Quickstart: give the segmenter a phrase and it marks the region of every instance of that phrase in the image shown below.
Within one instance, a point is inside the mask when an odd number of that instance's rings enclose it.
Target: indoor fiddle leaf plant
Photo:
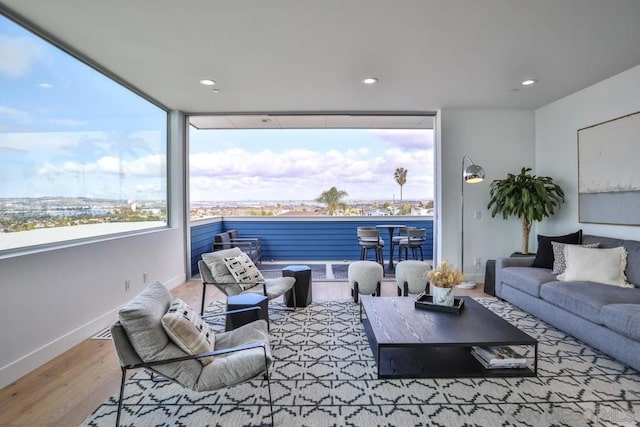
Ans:
[[[539,221],[554,214],[554,208],[559,207],[564,201],[564,193],[560,186],[554,183],[552,178],[547,176],[538,176],[530,174],[531,168],[523,167],[518,175],[509,173],[506,178],[492,181],[490,192],[490,201],[487,207],[490,211],[493,218],[500,212],[505,220],[512,216],[519,218],[522,228],[522,254],[528,253],[530,232],[533,221]]]

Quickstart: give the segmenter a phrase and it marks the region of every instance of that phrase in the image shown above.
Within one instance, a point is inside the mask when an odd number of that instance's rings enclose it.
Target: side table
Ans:
[[[312,272],[311,268],[305,265],[291,265],[283,268],[282,273],[282,277],[295,277],[295,286],[296,303],[297,307],[305,307],[312,303]],[[285,303],[287,307],[294,307],[293,291],[289,290],[284,294]]]
[[[229,331],[259,319],[264,319],[269,326],[268,303],[268,298],[262,295],[251,293],[246,293],[244,294],[235,295],[227,297],[227,309],[228,311],[258,306],[261,310],[247,312],[226,314],[225,330]]]
[[[495,296],[495,260],[487,260],[486,264],[484,284],[484,292],[490,295]]]

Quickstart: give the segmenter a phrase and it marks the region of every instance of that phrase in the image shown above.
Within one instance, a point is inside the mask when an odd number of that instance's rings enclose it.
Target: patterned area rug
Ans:
[[[335,301],[316,303],[295,312],[273,310],[279,304],[273,303],[270,311],[272,344],[275,361],[271,371],[276,426],[597,426],[640,426],[640,374],[509,304],[490,298],[477,300],[539,341],[539,376],[531,378],[449,379],[414,379],[380,380],[376,378],[376,368],[371,349],[358,317],[358,307],[351,302]],[[123,426],[233,426],[256,425],[269,422],[269,409],[266,390],[261,379],[213,393],[193,393],[169,382],[153,383],[146,372],[138,372],[127,382],[126,406],[123,412]],[[117,394],[99,407],[82,425],[89,426],[114,426]]]

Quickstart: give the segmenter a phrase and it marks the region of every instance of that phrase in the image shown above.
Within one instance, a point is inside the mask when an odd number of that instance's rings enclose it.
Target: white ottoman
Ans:
[[[379,263],[371,261],[357,261],[350,264],[348,268],[348,279],[352,294],[355,303],[359,303],[359,294],[380,296],[381,283],[383,279],[383,267]],[[362,321],[362,306],[360,303],[360,318]]]
[[[407,296],[410,294],[418,294],[422,292],[426,292],[428,287],[428,282],[427,273],[431,268],[428,263],[422,261],[412,260],[406,260],[398,263],[395,270],[398,296]]]

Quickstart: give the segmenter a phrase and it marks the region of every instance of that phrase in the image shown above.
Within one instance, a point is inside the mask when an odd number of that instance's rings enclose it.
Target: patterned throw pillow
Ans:
[[[557,274],[556,275],[564,273],[566,269],[566,260],[565,249],[568,244],[559,242],[552,241],[551,243],[553,248],[554,261],[553,264],[553,274]],[[597,243],[578,245],[585,248],[598,248],[600,244],[598,241]]]
[[[168,311],[162,318],[162,325],[170,339],[184,351],[189,354],[194,355],[212,351],[214,350],[215,340],[215,336],[209,325],[187,304],[176,297],[172,302]],[[213,356],[198,359],[203,365],[207,365],[213,361]]]
[[[224,261],[231,274],[242,290],[245,290],[252,287],[257,283],[265,280],[261,273],[250,258],[246,253],[242,253],[235,257],[224,258]]]

